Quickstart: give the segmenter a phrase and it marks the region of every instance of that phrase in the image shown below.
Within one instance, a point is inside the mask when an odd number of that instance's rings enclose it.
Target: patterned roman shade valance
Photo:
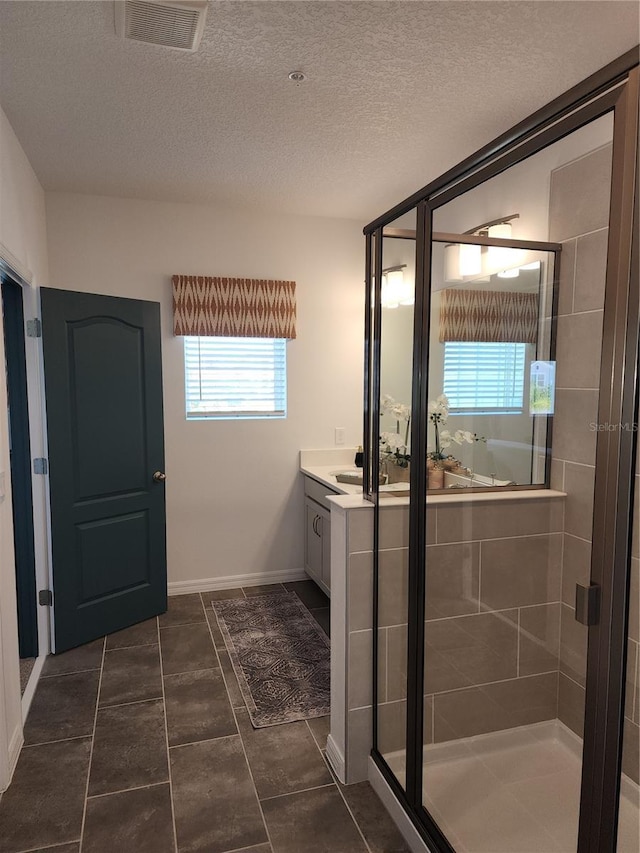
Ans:
[[[286,281],[198,276],[174,275],[172,279],[174,314],[174,335],[236,337],[285,338],[296,338],[296,314],[295,281]]]
[[[536,343],[538,322],[538,293],[528,293],[453,289],[441,290],[440,317],[440,341],[473,342],[501,342]]]

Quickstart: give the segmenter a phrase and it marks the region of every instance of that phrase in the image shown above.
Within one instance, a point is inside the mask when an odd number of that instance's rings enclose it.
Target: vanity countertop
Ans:
[[[355,466],[345,461],[341,463],[341,459],[346,460],[355,452],[341,450],[336,453],[334,464],[326,464],[333,451],[300,451],[300,469],[302,473],[327,486],[339,496],[349,496],[351,500],[336,499],[331,501],[345,508],[354,508],[358,506],[373,506],[370,502],[363,500],[361,486],[341,483],[336,480],[335,474],[344,471],[356,472]],[[450,504],[476,502],[497,502],[519,500],[561,499],[566,497],[566,492],[548,489],[515,489],[503,488],[498,490],[459,493],[459,490],[446,490],[440,493],[428,495],[427,500],[429,504]],[[408,496],[394,496],[393,490],[384,491],[385,503],[392,504],[409,504]],[[406,490],[407,484],[393,484],[393,489]],[[353,498],[357,499],[354,504]]]
[[[354,471],[358,470],[354,466],[342,465],[301,465],[300,469],[303,474],[312,478],[322,484],[327,486],[332,490],[338,494],[345,495],[358,495],[362,493],[362,486],[339,482],[338,483],[334,474],[343,471]]]

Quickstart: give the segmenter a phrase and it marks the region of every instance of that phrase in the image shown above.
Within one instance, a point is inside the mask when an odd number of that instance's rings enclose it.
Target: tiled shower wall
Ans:
[[[563,546],[563,560],[559,680],[559,719],[582,736],[584,711],[587,629],[574,620],[575,583],[589,584],[591,545],[591,527],[594,484],[598,393],[607,249],[612,150],[610,144],[555,171],[551,175],[550,214],[550,239],[563,244],[557,344],[557,400],[554,430],[552,485],[567,492]],[[638,516],[640,512],[636,498],[631,574],[627,680],[623,764],[625,772],[638,783],[640,703],[638,699],[640,620],[639,616],[640,566],[638,539]]]
[[[555,718],[557,714],[557,684],[563,514],[563,498],[531,497],[508,500],[474,502],[472,513],[461,503],[428,506],[429,569],[427,578],[425,638],[425,743],[438,742]],[[385,753],[403,748],[406,705],[408,526],[408,506],[380,507],[379,642],[379,749]],[[366,677],[370,659],[371,624],[353,617],[363,612],[363,594],[371,563],[369,555],[351,555],[350,624],[360,629],[351,634],[351,679],[349,701],[352,714],[370,704],[370,686]]]
[[[598,418],[598,395],[607,249],[612,147],[608,145],[553,171],[551,176],[549,220],[549,239],[562,244],[557,336],[557,390],[553,440],[552,486],[567,492],[563,544],[562,595],[560,629],[559,718],[579,735],[583,733],[587,628],[574,620],[575,583],[589,585],[596,442],[597,433],[594,427]]]

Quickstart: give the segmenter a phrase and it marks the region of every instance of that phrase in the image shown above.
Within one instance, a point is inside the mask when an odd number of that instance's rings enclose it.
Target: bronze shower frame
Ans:
[[[384,228],[403,214],[416,208],[416,298],[414,316],[413,395],[411,445],[418,458],[426,458],[427,434],[428,335],[430,324],[431,241],[462,236],[431,233],[434,210],[603,115],[613,113],[614,125],[611,196],[598,422],[629,423],[637,421],[639,388],[640,276],[638,253],[638,162],[639,50],[636,46],[366,226],[365,392],[364,397],[364,495],[374,503],[373,760],[422,837],[436,851],[454,850],[422,804],[422,746],[424,651],[426,466],[412,466],[410,488],[408,653],[406,743],[406,788],[402,788],[377,747],[378,545],[379,497],[376,472],[379,429],[382,237],[409,237],[408,230]],[[634,431],[597,432],[591,584],[599,593],[599,622],[589,627],[584,743],[578,853],[615,853],[620,783],[629,593],[631,528],[636,447]],[[472,238],[484,245],[489,238]],[[514,246],[516,241],[502,241],[502,245]]]

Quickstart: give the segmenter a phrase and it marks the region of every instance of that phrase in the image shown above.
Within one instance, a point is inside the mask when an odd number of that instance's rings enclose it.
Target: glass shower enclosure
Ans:
[[[637,851],[640,847],[638,808],[640,706],[638,492],[638,356],[637,151],[638,53],[625,56],[367,227],[365,493],[374,504],[374,771],[399,802],[429,849],[470,853],[532,851]]]

